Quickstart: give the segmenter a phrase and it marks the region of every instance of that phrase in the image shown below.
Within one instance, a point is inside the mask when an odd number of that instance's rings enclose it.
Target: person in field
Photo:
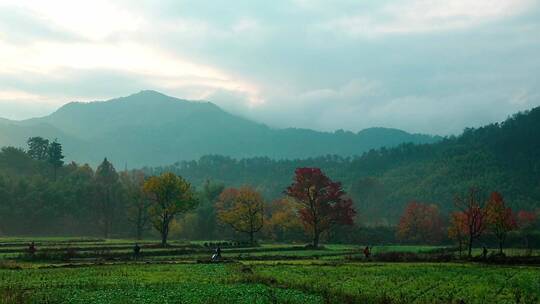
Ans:
[[[135,246],[134,244],[133,250],[135,258],[138,258],[140,254],[141,248],[138,244],[139,243],[135,243]]]
[[[32,241],[29,246],[28,249],[29,254],[33,256],[37,250],[35,245],[34,241]]]
[[[221,260],[221,249],[219,245],[218,245],[216,249],[215,248],[215,253],[212,255],[211,260],[213,261],[217,261]]]
[[[366,259],[370,257],[371,253],[369,246],[366,246],[363,251],[364,254]]]

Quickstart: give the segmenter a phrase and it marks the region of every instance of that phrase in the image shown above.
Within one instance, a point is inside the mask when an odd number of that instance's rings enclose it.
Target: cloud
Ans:
[[[358,35],[371,36],[390,34],[425,33],[425,32],[444,31],[470,28],[488,22],[517,15],[534,6],[534,1],[530,0],[479,0],[475,1],[461,0],[446,1],[442,0],[415,0],[413,1],[398,1],[382,5],[379,9],[354,15],[347,15],[333,19],[322,24],[321,28],[334,32],[343,32],[354,36]]]
[[[64,31],[50,24],[47,19],[39,15],[19,7],[0,5],[0,29],[3,29],[0,33],[0,40],[8,41],[13,44],[29,44],[36,40],[46,40],[75,41],[79,39],[78,36]]]
[[[30,113],[37,116],[46,111],[53,111],[56,107],[55,102],[46,97],[22,91],[10,90],[0,90],[0,113],[4,113],[3,118],[12,119],[17,119],[21,116],[26,116]]]
[[[278,127],[303,127],[327,130],[344,129],[357,130],[373,126],[397,127],[410,131],[441,134],[458,133],[464,128],[503,119],[509,114],[540,104],[540,77],[534,72],[540,68],[540,21],[540,5],[532,0],[457,0],[367,1],[279,0],[270,2],[250,1],[176,1],[126,0],[81,2],[77,1],[1,0],[0,10],[0,92],[18,92],[20,98],[4,99],[0,115],[21,118],[48,113],[38,100],[57,105],[73,100],[100,100],[129,94],[145,89],[154,89],[180,98],[212,101],[232,112]],[[29,106],[14,108],[23,102]]]
[[[102,0],[84,1],[58,0],[49,1],[31,0],[2,0],[0,7],[3,17],[12,15],[14,11],[19,12],[17,15],[24,16],[24,19],[20,18],[16,20],[9,20],[8,23],[17,27],[22,24],[41,25],[33,30],[35,34],[40,34],[41,29],[45,28],[47,32],[63,33],[62,35],[76,36],[82,39],[97,41],[106,39],[107,37],[119,32],[131,32],[136,30],[142,20],[141,16],[130,13],[130,10],[116,5],[111,1]],[[38,39],[46,39],[48,36],[32,35]],[[27,17],[34,16],[32,21]]]

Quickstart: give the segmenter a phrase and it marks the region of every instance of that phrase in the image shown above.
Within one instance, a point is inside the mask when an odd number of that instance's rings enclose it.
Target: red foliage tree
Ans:
[[[397,234],[398,238],[415,242],[424,243],[434,243],[441,240],[443,232],[443,222],[438,207],[433,204],[424,204],[412,201],[407,205],[400,219],[397,229]]]
[[[298,205],[298,212],[305,229],[312,237],[312,246],[318,248],[321,234],[329,230],[336,225],[353,225],[356,212],[353,207],[352,200],[345,197],[345,193],[342,188],[341,183],[333,181],[329,178],[318,168],[296,168],[294,182],[287,188],[285,192],[289,197],[293,198]]]
[[[513,213],[511,208],[506,206],[505,202],[501,194],[497,192],[492,192],[489,199],[485,209],[486,215],[486,221],[489,228],[497,238],[499,242],[499,253],[502,254],[503,252],[503,244],[506,237],[509,232],[517,228],[516,219]]]
[[[468,193],[462,196],[456,196],[455,201],[456,207],[461,211],[463,218],[467,240],[468,250],[468,256],[471,257],[473,242],[482,235],[486,228],[486,218],[485,211],[483,207],[483,203],[480,197],[480,190],[473,188],[471,188]]]
[[[522,210],[517,213],[517,222],[518,228],[520,231],[525,241],[526,248],[530,250],[529,240],[531,232],[533,231],[538,220],[538,216],[536,212]]]

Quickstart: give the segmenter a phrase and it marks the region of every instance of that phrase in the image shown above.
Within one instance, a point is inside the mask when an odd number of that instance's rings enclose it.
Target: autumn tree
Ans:
[[[538,214],[532,211],[521,210],[517,214],[517,222],[518,228],[525,242],[526,249],[530,249],[530,245],[529,240],[531,235],[535,228],[535,224],[538,223]]]
[[[150,177],[144,184],[143,190],[151,201],[149,209],[150,219],[153,226],[161,235],[161,244],[164,248],[167,244],[167,240],[171,223],[177,215],[184,213],[195,208],[198,202],[195,197],[194,192],[190,184],[181,177],[167,171],[159,176]]]
[[[119,176],[112,163],[110,163],[106,157],[98,167],[95,173],[96,193],[97,207],[98,219],[102,228],[104,238],[108,238],[112,229],[113,221],[115,214],[117,205],[119,202],[121,194],[121,185],[119,181]]]
[[[254,234],[260,231],[264,224],[264,201],[260,193],[250,187],[245,186],[238,189],[234,188],[225,189],[221,194],[216,204],[216,211],[218,220],[234,229],[235,231],[248,234],[250,240],[250,244],[254,246]]]
[[[480,192],[477,188],[472,188],[464,195],[458,195],[455,199],[455,206],[462,212],[465,228],[468,251],[468,256],[472,257],[472,248],[474,240],[478,239],[486,229],[486,217],[484,208],[484,204],[480,197]]]
[[[503,244],[505,240],[508,233],[509,232],[517,228],[516,220],[511,208],[506,206],[505,202],[502,195],[497,192],[492,192],[488,201],[485,208],[486,219],[486,223],[490,229],[496,237],[499,243],[499,253],[503,255]]]
[[[328,231],[335,225],[353,225],[356,212],[353,207],[353,203],[351,199],[345,197],[345,192],[342,188],[341,183],[333,181],[329,178],[318,168],[296,168],[294,182],[284,192],[298,204],[298,212],[301,220],[306,230],[312,236],[312,247],[318,248],[321,234]]]
[[[269,208],[267,208],[267,220],[265,226],[265,231],[268,236],[274,240],[281,241],[287,239],[291,235],[296,236],[302,233],[302,224],[298,218],[295,204],[290,198],[281,198],[270,203]]]
[[[142,239],[143,233],[148,229],[150,218],[148,210],[150,205],[150,201],[143,191],[143,187],[145,179],[145,175],[144,172],[137,170],[127,172],[122,172],[121,177],[121,181],[124,188],[127,201],[127,220],[133,224],[136,238],[138,240]]]
[[[440,241],[442,239],[443,229],[443,220],[437,206],[433,204],[424,204],[412,201],[407,205],[399,221],[397,229],[397,235],[399,239],[422,243],[432,243]]]
[[[459,254],[461,258],[463,248],[463,244],[468,234],[467,220],[467,216],[462,212],[453,212],[450,216],[450,221],[448,231],[448,236],[452,239],[458,242]]]

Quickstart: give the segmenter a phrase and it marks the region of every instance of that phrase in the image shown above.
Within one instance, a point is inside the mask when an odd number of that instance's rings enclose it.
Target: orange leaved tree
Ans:
[[[399,221],[397,229],[397,237],[402,240],[406,240],[421,243],[434,243],[440,241],[443,235],[443,220],[437,206],[433,204],[425,204],[412,201],[407,205]]]
[[[511,208],[506,206],[505,202],[501,194],[497,192],[492,192],[485,208],[486,217],[486,221],[489,228],[497,238],[499,243],[499,253],[503,255],[503,244],[505,240],[508,233],[513,230],[517,229],[516,219],[513,213]]]
[[[474,240],[478,239],[486,229],[486,217],[484,208],[484,204],[480,197],[480,192],[477,188],[472,188],[465,194],[456,196],[455,200],[455,204],[462,214],[463,218],[468,250],[468,256],[472,257],[472,248]]]
[[[459,254],[461,258],[462,254],[463,244],[466,238],[468,233],[467,220],[467,216],[462,212],[453,212],[450,217],[450,225],[448,229],[448,234],[450,238],[458,242],[459,248]]]
[[[283,241],[287,239],[299,240],[303,235],[303,227],[297,215],[296,204],[291,199],[285,198],[272,201],[266,212],[268,218],[265,227],[266,232],[269,237],[276,241]]]

